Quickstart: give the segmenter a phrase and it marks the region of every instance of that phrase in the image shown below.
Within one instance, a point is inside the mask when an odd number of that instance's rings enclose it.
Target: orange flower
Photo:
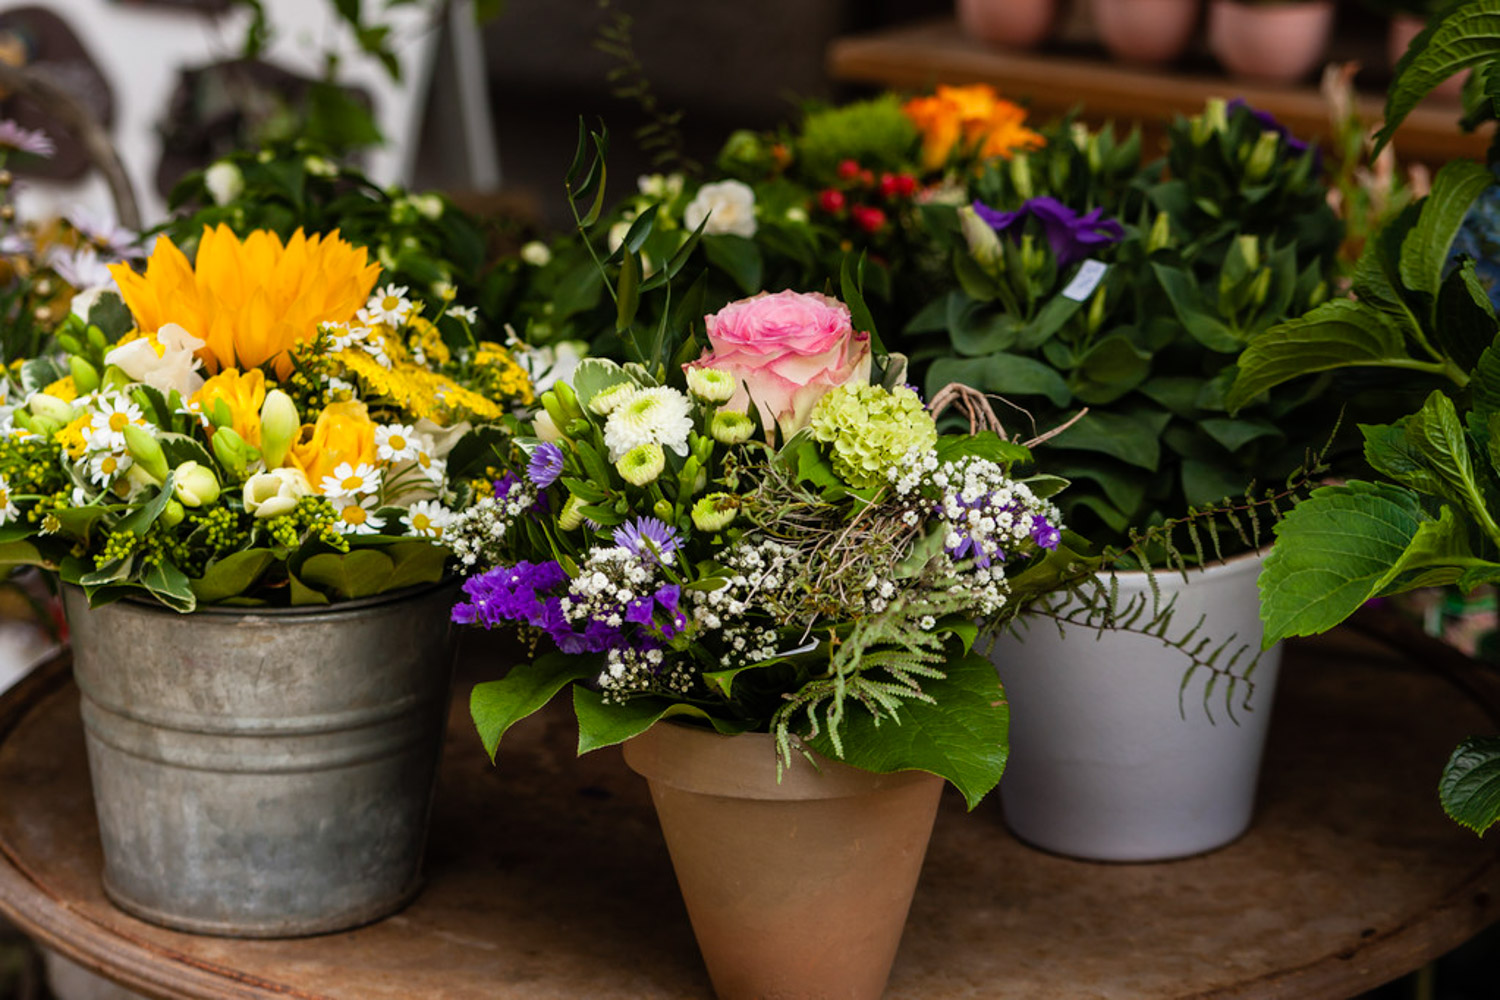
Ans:
[[[356,467],[362,463],[374,464],[376,459],[375,425],[370,419],[364,404],[357,401],[343,401],[330,404],[319,415],[316,425],[303,425],[301,435],[288,454],[287,463],[302,470],[315,491],[321,492],[319,483],[339,465],[346,462]]]
[[[231,428],[250,445],[259,447],[261,442],[261,429],[260,412],[267,392],[264,373],[259,368],[242,373],[233,368],[226,368],[206,382],[192,397],[192,401],[200,404],[205,413],[212,415],[216,401],[222,399],[229,410],[232,419]]]
[[[994,89],[984,83],[970,86],[938,86],[934,95],[910,100],[903,107],[904,112],[923,136],[923,162],[927,169],[939,169],[956,153],[987,158],[997,157],[1010,158],[1015,152],[1041,148],[1045,143],[1043,136],[1023,126],[1027,114],[1021,106],[999,98]]]
[[[275,232],[255,230],[242,242],[225,226],[203,232],[194,266],[165,236],[158,240],[142,275],[123,264],[109,267],[142,332],[154,333],[167,323],[177,323],[206,343],[197,353],[211,374],[229,366],[249,370],[271,362],[279,379],[292,371],[287,352],[297,344],[313,339],[322,322],[348,323],[366,301],[378,277],[379,265],[369,263],[365,250],[354,247],[334,234],[307,237],[299,229],[284,246]]]

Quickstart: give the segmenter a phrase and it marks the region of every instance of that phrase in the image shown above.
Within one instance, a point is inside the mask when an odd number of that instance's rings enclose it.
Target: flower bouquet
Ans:
[[[388,914],[414,895],[453,662],[444,525],[487,481],[485,453],[504,440],[507,408],[530,400],[530,383],[504,349],[473,339],[467,311],[456,306],[429,318],[398,286],[377,287],[380,268],[336,235],[282,239],[260,230],[242,239],[221,227],[202,233],[193,262],[163,237],[139,274],[122,264],[111,267],[120,294],[102,293],[54,330],[55,351],[12,360],[0,448],[0,557],[55,569],[63,579],[111,899],[144,919],[191,931],[248,936],[285,936],[346,928]]]
[[[474,722],[492,755],[510,727],[570,686],[582,752],[626,741],[626,760],[648,776],[699,939],[721,996],[781,994],[791,981],[813,996],[821,974],[863,984],[856,995],[878,995],[889,968],[936,805],[940,775],[974,804],[998,782],[1006,757],[1007,710],[992,667],[971,649],[979,617],[1005,621],[1034,596],[1023,572],[1042,552],[1058,547],[1061,525],[1049,496],[1061,480],[1013,475],[1029,453],[993,432],[941,436],[895,356],[877,358],[844,304],[819,294],[779,292],[734,302],[705,320],[709,351],[673,371],[590,359],[546,394],[536,437],[515,439],[494,492],[452,520],[447,539],[467,566],[490,566],[469,578],[454,620],[486,626],[516,625],[538,642],[538,655],[472,693]],[[851,775],[915,824],[890,849],[850,846],[851,821],[797,820],[816,798],[845,802]],[[721,877],[764,886],[758,857],[785,878],[805,879],[777,907],[717,895],[728,911],[697,898],[696,890]],[[783,798],[797,809],[766,817],[745,803]],[[887,816],[857,814],[874,846]],[[728,818],[703,808],[704,799],[736,802]],[[864,864],[905,883],[885,888]],[[727,746],[748,748],[730,763]],[[757,955],[744,949],[765,934]]]

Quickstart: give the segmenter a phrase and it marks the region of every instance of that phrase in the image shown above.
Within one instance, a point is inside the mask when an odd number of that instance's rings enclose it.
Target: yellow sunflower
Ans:
[[[177,323],[206,343],[197,353],[211,374],[223,368],[252,369],[271,362],[279,379],[292,371],[288,351],[297,344],[314,339],[320,323],[349,323],[366,301],[379,276],[379,264],[370,263],[366,251],[342,240],[337,234],[306,236],[300,229],[284,244],[273,231],[256,230],[242,241],[224,225],[204,231],[193,265],[168,238],[160,237],[142,275],[123,264],[109,267],[141,331],[154,333],[167,323]]]

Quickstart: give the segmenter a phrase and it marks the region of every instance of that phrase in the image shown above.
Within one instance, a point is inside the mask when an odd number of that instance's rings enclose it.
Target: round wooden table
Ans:
[[[1500,836],[1482,841],[1444,818],[1434,792],[1438,772],[1459,737],[1496,729],[1476,698],[1381,646],[1345,635],[1289,648],[1276,703],[1256,822],[1243,839],[1213,854],[1169,863],[1118,866],[1074,861],[1031,850],[1008,834],[993,800],[966,814],[957,794],[946,794],[888,993],[891,998],[1339,998],[1352,996],[1421,966],[1500,918]],[[0,910],[43,944],[137,992],[166,999],[517,1000],[712,997],[643,784],[611,751],[576,759],[570,715],[549,710],[509,736],[497,768],[486,762],[463,706],[469,683],[458,683],[427,861],[429,884],[415,903],[398,916],[356,931],[301,940],[245,941],[190,936],[144,924],[111,907],[100,889],[100,857],[75,690],[61,658],[0,700]],[[462,676],[484,677],[484,650],[470,646]]]

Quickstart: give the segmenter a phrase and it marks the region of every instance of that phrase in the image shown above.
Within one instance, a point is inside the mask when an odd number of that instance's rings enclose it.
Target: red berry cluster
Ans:
[[[878,179],[871,169],[861,167],[854,159],[845,159],[838,165],[837,172],[843,187],[828,187],[817,194],[817,205],[825,213],[836,216],[842,215],[846,210],[853,223],[866,233],[875,234],[887,224],[887,213],[882,207],[864,202],[873,197],[888,203],[912,198],[917,188],[916,179],[909,174],[883,172]]]

